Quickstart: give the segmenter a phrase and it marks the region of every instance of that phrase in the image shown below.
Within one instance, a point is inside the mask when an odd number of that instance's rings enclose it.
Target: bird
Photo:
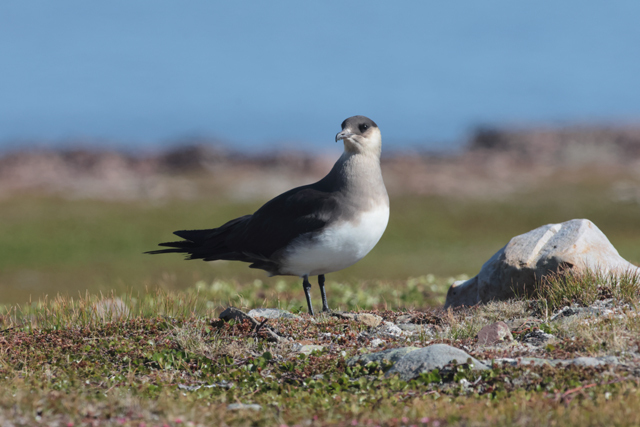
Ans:
[[[172,233],[184,240],[158,244],[168,248],[145,252],[149,254],[184,253],[187,260],[200,259],[205,261],[226,260],[251,263],[248,267],[265,270],[270,276],[283,275],[299,276],[302,280],[309,314],[314,315],[309,277],[317,275],[322,301],[322,312],[330,312],[325,289],[325,275],[351,266],[366,256],[380,240],[388,224],[390,208],[388,193],[384,184],[380,165],[381,145],[381,133],[375,122],[365,116],[357,115],[344,119],[334,141],[343,141],[345,150],[325,177],[314,183],[289,190],[267,202],[254,213],[233,219],[217,228],[200,230],[183,230]]]

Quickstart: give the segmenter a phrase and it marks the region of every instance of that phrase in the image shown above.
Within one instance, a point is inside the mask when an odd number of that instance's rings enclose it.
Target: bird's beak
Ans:
[[[335,141],[337,142],[340,140],[344,140],[354,135],[348,130],[343,130],[343,131],[338,133],[335,138]]]

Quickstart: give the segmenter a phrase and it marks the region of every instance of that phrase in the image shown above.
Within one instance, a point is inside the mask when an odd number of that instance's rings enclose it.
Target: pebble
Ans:
[[[479,345],[484,345],[489,346],[513,341],[513,337],[507,324],[500,321],[486,326],[482,328],[479,332],[477,337]]]

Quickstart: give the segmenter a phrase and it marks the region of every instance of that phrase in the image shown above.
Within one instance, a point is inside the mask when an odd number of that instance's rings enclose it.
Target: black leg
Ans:
[[[306,275],[304,276],[303,277],[303,288],[305,293],[306,301],[307,301],[309,314],[313,316],[314,314],[313,308],[312,306],[310,293],[311,285],[309,281],[308,280],[308,276]]]
[[[320,288],[322,300],[322,311],[324,312],[328,312],[330,311],[327,300],[325,288],[325,277],[323,274],[319,275],[318,276],[318,283]]]

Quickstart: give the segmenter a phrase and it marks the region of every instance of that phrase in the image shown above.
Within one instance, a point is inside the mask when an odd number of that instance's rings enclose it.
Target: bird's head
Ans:
[[[345,151],[354,153],[371,154],[380,156],[381,148],[381,134],[379,129],[375,122],[364,116],[357,115],[350,117],[343,121],[342,126],[342,131],[335,136],[336,143],[339,139],[344,141]]]

